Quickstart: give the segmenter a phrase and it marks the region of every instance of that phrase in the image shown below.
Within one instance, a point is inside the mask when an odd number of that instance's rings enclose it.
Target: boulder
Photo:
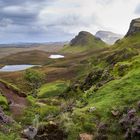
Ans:
[[[24,138],[33,139],[34,139],[37,133],[37,128],[31,126],[28,128],[23,130],[22,134]]]

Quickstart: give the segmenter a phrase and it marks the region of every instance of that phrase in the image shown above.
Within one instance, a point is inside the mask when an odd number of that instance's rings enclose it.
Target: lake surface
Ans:
[[[49,58],[54,59],[64,58],[66,56],[60,55],[50,55]]]
[[[0,72],[11,72],[18,71],[25,70],[32,67],[39,66],[41,65],[7,65],[3,67],[0,69]]]

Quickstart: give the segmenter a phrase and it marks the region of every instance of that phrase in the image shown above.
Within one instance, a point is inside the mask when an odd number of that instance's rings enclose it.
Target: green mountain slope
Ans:
[[[92,49],[98,49],[103,48],[107,46],[102,40],[96,37],[90,33],[85,31],[81,31],[77,36],[70,41],[69,45],[65,46],[62,50],[62,52],[67,52],[74,53],[86,51],[90,51]]]
[[[37,123],[38,132],[35,137],[35,140],[46,139],[50,140],[54,139],[63,140],[63,139],[70,140],[81,140],[85,138],[88,140],[140,140],[140,34],[137,27],[137,32],[133,33],[118,41],[113,46],[103,49],[99,49],[96,53],[92,48],[104,47],[105,44],[100,40],[95,43],[96,39],[90,34],[87,35],[86,41],[78,37],[77,37],[65,48],[64,52],[76,52],[85,51],[81,57],[77,55],[74,57],[70,57],[65,60],[58,61],[54,64],[58,66],[64,65],[69,70],[68,64],[71,64],[71,69],[77,68],[75,76],[71,75],[72,79],[65,80],[64,77],[71,74],[69,72],[64,75],[53,73],[53,76],[63,78],[63,82],[59,80],[43,84],[37,91],[36,95],[34,97],[31,92],[28,93],[26,98],[30,104],[24,111],[22,117],[14,119],[19,123],[11,124],[11,126],[4,125],[9,128],[15,128],[16,132],[13,130],[9,133],[12,137],[11,140],[13,140],[19,136],[20,137],[21,130],[29,126],[34,126],[33,122],[37,115],[39,115],[38,124]],[[8,105],[1,93],[1,101],[4,105]],[[10,110],[4,110],[6,114],[11,114]],[[2,134],[2,139],[4,139],[4,132],[0,131]],[[40,69],[40,71],[44,71],[47,66],[43,66],[44,70]],[[95,46],[92,41],[92,36],[94,39]],[[1,87],[5,88],[2,83]],[[15,138],[11,135],[15,134]],[[11,91],[11,88],[6,90]]]

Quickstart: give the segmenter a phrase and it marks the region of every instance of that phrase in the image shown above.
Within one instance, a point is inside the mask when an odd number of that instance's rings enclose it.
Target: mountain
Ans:
[[[107,46],[107,44],[100,39],[96,37],[92,34],[86,31],[82,31],[77,34],[79,35],[77,35],[71,40],[69,44],[64,46],[64,47],[61,51],[61,52],[66,53],[73,53],[73,54],[75,53],[86,52],[92,49],[99,49],[103,48]]]
[[[113,44],[118,40],[122,38],[124,36],[119,34],[118,34],[108,31],[99,31],[94,35],[97,37],[101,39],[108,44],[112,45]]]
[[[65,58],[61,60],[54,60],[49,63],[47,59],[48,53],[35,51],[18,53],[18,58],[22,59],[22,63],[31,61],[35,62],[39,61],[44,62],[41,68],[33,68],[27,71],[23,71],[10,73],[0,73],[0,125],[2,125],[2,129],[0,129],[0,140],[30,139],[41,140],[39,139],[58,140],[80,140],[84,139],[89,140],[140,140],[140,30],[136,30],[118,41],[111,47],[107,47],[102,49],[92,49],[92,47],[87,47],[92,44],[89,40],[90,37],[95,37],[90,34],[85,33],[83,38],[88,35],[85,45],[81,44],[79,37],[76,38],[74,42],[78,42],[78,45],[74,43],[74,46],[67,46],[65,47],[75,51],[76,49],[80,50],[83,48],[87,48],[85,52],[74,54],[65,54]],[[9,55],[10,59],[4,61],[11,63],[16,57],[15,55]],[[98,44],[94,42],[95,48],[99,48],[99,44],[104,44],[103,40]],[[36,83],[37,83],[38,89],[34,89]],[[20,96],[23,95],[22,89],[25,92],[24,96]]]
[[[132,20],[128,31],[126,35],[127,36],[133,35],[134,34],[138,32],[140,32],[140,18],[139,18]]]
[[[78,32],[80,33],[74,38],[70,41],[70,46],[94,46],[98,44],[105,44],[103,41],[96,37],[92,34],[86,31],[80,31],[82,32]]]

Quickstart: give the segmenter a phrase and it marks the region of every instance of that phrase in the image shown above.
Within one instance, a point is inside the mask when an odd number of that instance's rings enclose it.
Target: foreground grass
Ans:
[[[64,92],[67,88],[68,87],[68,83],[64,81],[58,81],[50,83],[49,83],[42,86],[39,90],[38,97],[41,98],[47,98],[51,97],[58,96]]]

